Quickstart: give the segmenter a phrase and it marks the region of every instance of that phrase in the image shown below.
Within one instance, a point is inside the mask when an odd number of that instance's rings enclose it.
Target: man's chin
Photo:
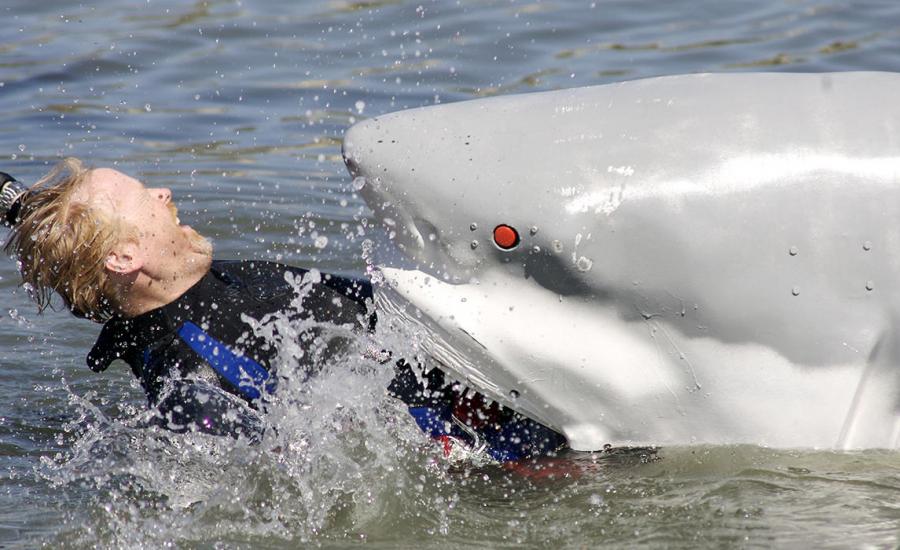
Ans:
[[[212,242],[207,239],[203,237],[198,235],[196,239],[192,239],[191,244],[193,251],[204,256],[209,258],[211,261],[213,254],[213,247]]]
[[[195,253],[207,257],[211,262],[213,254],[213,246],[212,242],[191,228],[189,228],[189,233],[188,237],[191,250]]]

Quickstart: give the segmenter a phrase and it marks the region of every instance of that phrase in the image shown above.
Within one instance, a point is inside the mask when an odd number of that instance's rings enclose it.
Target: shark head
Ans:
[[[577,152],[556,144],[558,151],[531,127],[510,111],[530,108],[517,97],[419,109],[377,117],[352,126],[344,138],[344,158],[357,187],[396,245],[416,269],[452,284],[476,283],[486,272],[502,270],[519,279],[532,277],[565,296],[595,284],[586,275],[593,261],[576,252],[591,229],[576,222],[563,229],[560,224],[570,217],[571,206],[561,200],[576,193],[570,174],[556,174],[554,162],[546,162],[548,156]],[[610,181],[609,189],[599,193],[616,195],[620,181]],[[519,128],[509,123],[520,119]]]
[[[690,75],[439,105],[384,115],[355,124],[345,135],[343,154],[356,186],[403,256],[403,262],[380,261],[387,283],[379,294],[385,308],[426,329],[430,360],[493,398],[564,433],[574,448],[595,449],[605,444],[751,443],[781,446],[836,446],[865,359],[885,332],[885,304],[900,299],[894,286],[879,287],[882,301],[872,299],[873,280],[900,281],[900,260],[889,246],[866,256],[876,235],[900,233],[900,196],[894,201],[900,159],[890,145],[900,140],[890,120],[900,120],[900,107],[887,114],[865,105],[895,105],[889,91],[900,85],[899,76],[869,72],[828,75],[754,74]],[[775,410],[796,411],[798,418],[785,425]]]
[[[619,206],[629,172],[627,166],[598,170],[594,152],[604,133],[584,119],[572,138],[540,131],[568,112],[560,105],[581,105],[590,95],[576,89],[548,102],[539,94],[501,98],[438,106],[385,115],[356,124],[345,134],[343,154],[356,185],[404,259],[380,261],[387,284],[378,297],[392,303],[380,306],[402,313],[428,331],[427,352],[444,369],[497,400],[566,433],[571,441],[586,440],[585,449],[607,440],[610,435],[578,417],[579,400],[561,396],[561,385],[585,383],[578,375],[570,380],[563,373],[588,364],[595,345],[620,361],[646,362],[652,355],[619,318],[641,319],[640,312],[631,306],[617,310],[616,295],[621,285],[629,294],[633,286],[621,264],[600,270],[602,247],[611,256],[623,245],[615,239],[616,219],[610,216]],[[601,393],[613,400],[614,394],[643,394],[660,383],[641,383],[628,371],[614,369],[601,375],[592,370],[593,401]],[[590,349],[573,350],[566,335],[592,343]],[[416,312],[408,312],[398,303],[410,303]]]

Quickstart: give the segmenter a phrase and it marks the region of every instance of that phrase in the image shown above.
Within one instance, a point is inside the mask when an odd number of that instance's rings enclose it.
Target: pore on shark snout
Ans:
[[[574,449],[593,450],[607,445],[647,445],[748,443],[781,447],[864,448],[897,446],[898,412],[896,346],[900,276],[900,75],[885,73],[786,74],[755,73],[666,77],[585,88],[466,101],[388,114],[358,123],[345,134],[344,154],[350,173],[365,180],[360,191],[404,260],[380,260],[386,282],[378,295],[381,306],[429,333],[422,350],[441,367],[499,401],[564,433]]]

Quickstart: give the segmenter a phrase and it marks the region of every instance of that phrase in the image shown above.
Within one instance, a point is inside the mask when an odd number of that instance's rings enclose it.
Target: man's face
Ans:
[[[92,171],[75,198],[103,210],[112,217],[137,230],[138,242],[145,263],[149,267],[165,265],[173,261],[188,261],[198,254],[211,259],[212,245],[188,225],[179,225],[177,210],[171,200],[171,190],[164,188],[147,188],[139,181],[125,174],[109,168],[99,168]]]

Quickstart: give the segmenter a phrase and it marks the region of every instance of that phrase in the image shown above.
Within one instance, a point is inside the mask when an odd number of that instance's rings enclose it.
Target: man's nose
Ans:
[[[170,189],[166,188],[153,188],[149,190],[152,196],[164,203],[167,203],[171,201],[172,194]]]

